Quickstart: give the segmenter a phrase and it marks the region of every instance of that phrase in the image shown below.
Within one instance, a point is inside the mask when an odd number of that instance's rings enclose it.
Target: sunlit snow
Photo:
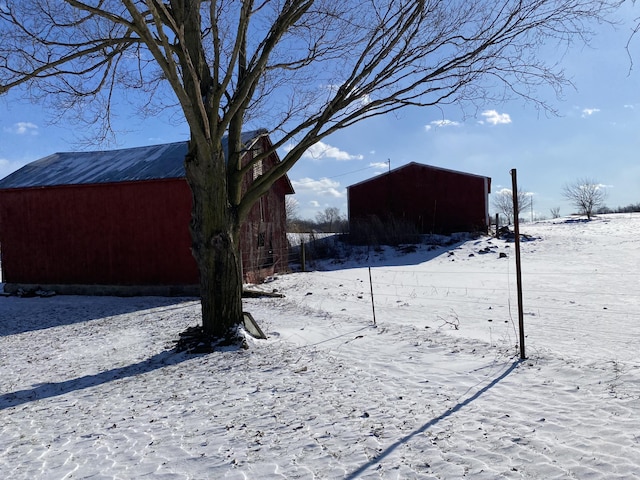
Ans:
[[[313,272],[287,274],[257,288],[284,293],[285,298],[248,299],[245,304],[267,335],[268,340],[247,339],[251,348],[200,355],[174,354],[170,349],[179,332],[199,322],[199,304],[195,299],[86,297],[0,298],[0,470],[3,478],[38,479],[88,478],[257,479],[627,479],[640,477],[640,364],[637,345],[640,334],[639,260],[640,214],[601,216],[590,222],[566,219],[521,226],[530,239],[522,243],[526,361],[519,361],[514,243],[485,236],[436,247],[363,249],[347,247],[338,259],[316,264]],[[373,324],[372,289],[376,320]]]

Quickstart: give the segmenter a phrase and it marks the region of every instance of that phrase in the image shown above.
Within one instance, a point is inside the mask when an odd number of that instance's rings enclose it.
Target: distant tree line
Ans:
[[[621,213],[629,213],[640,212],[640,202],[634,204],[630,204],[626,206],[619,206],[616,208],[610,208],[605,205],[599,208],[596,212],[598,214]]]
[[[347,233],[349,229],[348,221],[345,215],[343,215],[337,207],[328,207],[317,213],[315,219],[303,219],[299,217],[297,201],[291,197],[287,197],[286,204],[287,231],[291,233],[307,233],[311,232],[326,233]]]

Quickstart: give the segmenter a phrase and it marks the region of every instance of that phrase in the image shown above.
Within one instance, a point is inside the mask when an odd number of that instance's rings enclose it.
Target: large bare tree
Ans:
[[[370,117],[412,106],[427,107],[457,103],[474,106],[518,95],[548,108],[536,99],[538,86],[562,87],[566,82],[561,69],[543,62],[540,48],[556,49],[587,38],[589,22],[600,19],[617,2],[594,0],[45,0],[0,0],[0,95],[13,88],[53,106],[58,113],[75,114],[109,134],[112,106],[116,101],[146,98],[138,107],[156,113],[171,105],[177,106],[190,128],[189,152],[185,160],[186,174],[193,196],[191,228],[194,255],[200,271],[204,331],[213,336],[225,336],[242,319],[241,276],[238,247],[239,228],[254,202],[296,163],[307,149],[332,133]],[[242,162],[241,132],[246,124],[269,127],[275,149],[291,145],[280,164],[263,173],[243,192],[241,179],[253,166]],[[229,135],[226,161],[222,146],[223,135]],[[273,152],[261,151],[252,161],[257,162]]]
[[[578,209],[580,213],[586,215],[589,221],[598,209],[604,206],[607,194],[604,186],[595,180],[590,178],[581,178],[572,183],[568,183],[563,186],[562,193],[563,197],[572,203]]]

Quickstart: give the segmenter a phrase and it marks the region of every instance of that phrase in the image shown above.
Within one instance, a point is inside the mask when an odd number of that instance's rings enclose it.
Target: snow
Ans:
[[[267,340],[248,339],[250,348],[199,355],[176,354],[170,350],[178,332],[199,323],[199,305],[195,299],[87,297],[60,296],[48,298],[0,297],[0,472],[3,478],[46,479],[80,478],[255,479],[525,479],[627,479],[640,477],[640,374],[637,341],[640,336],[640,299],[638,295],[640,214],[602,216],[590,222],[562,219],[521,226],[531,240],[522,243],[526,361],[519,361],[514,243],[485,237],[460,240],[448,246],[369,250],[350,248],[341,259],[325,264],[323,270],[285,275],[257,288],[285,293],[285,298],[248,299],[245,306],[268,336]],[[376,321],[374,326],[368,268],[371,272]]]

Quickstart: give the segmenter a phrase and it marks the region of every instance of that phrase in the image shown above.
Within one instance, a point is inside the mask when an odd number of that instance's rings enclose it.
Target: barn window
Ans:
[[[265,236],[266,238],[265,232],[262,232],[258,233],[258,247],[264,247],[265,245]]]

